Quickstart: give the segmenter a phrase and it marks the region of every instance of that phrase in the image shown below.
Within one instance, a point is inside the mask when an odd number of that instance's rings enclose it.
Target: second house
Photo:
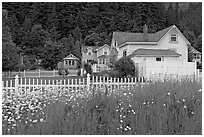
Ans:
[[[109,61],[110,47],[106,44],[102,45],[104,46],[82,46],[82,63],[83,65],[87,63],[92,65],[93,71],[94,72],[99,72],[104,70],[108,70],[109,69],[108,65]]]

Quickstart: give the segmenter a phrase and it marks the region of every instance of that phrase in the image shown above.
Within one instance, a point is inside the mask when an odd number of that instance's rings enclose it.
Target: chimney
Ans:
[[[148,41],[148,28],[146,24],[143,26],[143,39],[144,41]]]

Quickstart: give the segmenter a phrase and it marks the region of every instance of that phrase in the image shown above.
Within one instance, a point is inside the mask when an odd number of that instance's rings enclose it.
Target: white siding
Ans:
[[[187,62],[188,60],[188,50],[187,46],[188,47],[186,42],[180,34],[179,32],[178,35],[178,42],[176,43],[170,43],[169,41],[170,37],[170,33],[172,32],[170,32],[161,39],[157,45],[127,45],[120,48],[118,58],[122,57],[123,53],[122,55],[124,49],[127,49],[127,55],[131,54],[131,53],[140,48],[147,49],[176,49],[176,52],[180,54],[181,54],[181,55],[178,60],[181,61]]]
[[[110,49],[106,46],[104,46],[104,47],[98,50],[97,53],[97,57],[102,56],[100,55],[104,55],[105,50],[106,51],[108,56],[110,53]]]

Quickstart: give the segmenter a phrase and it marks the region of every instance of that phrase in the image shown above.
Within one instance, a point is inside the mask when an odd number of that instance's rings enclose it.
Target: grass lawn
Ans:
[[[45,90],[26,96],[26,98],[18,98],[14,96],[11,98],[6,98],[3,93],[2,110],[2,135],[12,134],[16,134],[20,135],[24,134],[33,135],[108,135],[185,135],[202,135],[202,83],[187,81],[183,81],[181,82],[168,82],[162,83],[158,82],[145,85],[142,89],[140,86],[130,89],[122,88],[118,90],[116,89],[112,92],[106,89],[94,89],[79,91],[56,90],[56,91]]]

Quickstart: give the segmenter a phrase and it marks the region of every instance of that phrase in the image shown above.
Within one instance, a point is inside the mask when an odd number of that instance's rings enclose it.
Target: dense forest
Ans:
[[[81,58],[80,47],[84,45],[100,46],[106,43],[110,45],[111,38],[114,31],[137,32],[142,32],[142,28],[144,24],[147,24],[149,33],[153,33],[174,24],[176,25],[198,51],[202,51],[202,3],[158,3],[150,2],[146,3],[142,2],[141,3],[137,2],[117,2],[112,3],[98,2],[78,2],[73,3],[69,2],[65,3],[62,2],[58,3],[51,2],[47,3],[15,2],[17,3],[9,2],[3,2],[2,6],[2,67],[3,71],[11,70],[44,68],[45,69],[56,69],[57,63],[70,53],[72,53]]]

